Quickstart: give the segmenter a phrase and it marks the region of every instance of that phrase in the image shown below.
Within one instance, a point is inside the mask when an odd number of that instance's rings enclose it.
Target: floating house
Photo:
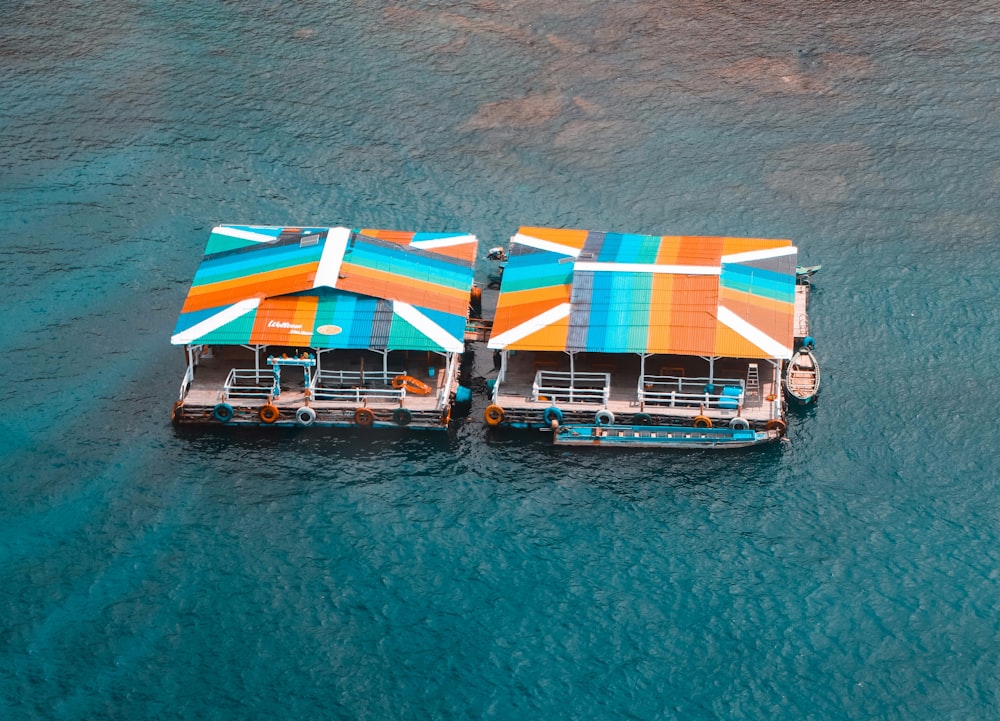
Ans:
[[[554,429],[557,444],[699,447],[733,447],[777,440],[787,429],[781,384],[781,367],[793,352],[797,249],[787,240],[716,237],[637,235],[523,226],[511,240],[488,347],[500,353],[500,367],[484,417],[490,426]]]
[[[447,428],[456,393],[478,240],[468,233],[432,233],[320,227],[264,227],[227,225],[214,228],[170,342],[185,348],[186,369],[171,416],[175,424],[246,424],[250,425]]]

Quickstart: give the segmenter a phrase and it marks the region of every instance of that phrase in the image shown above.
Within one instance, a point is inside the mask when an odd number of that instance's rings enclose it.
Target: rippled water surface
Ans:
[[[995,2],[524,2],[161,3],[0,2],[0,236],[3,467],[0,483],[0,715],[5,719],[1000,719],[1000,612],[997,387],[1000,144],[1000,6]],[[732,453],[564,452],[525,434],[487,435],[477,415],[446,435],[324,432],[177,432],[167,422],[184,363],[168,338],[212,224],[222,222],[471,230],[485,252],[525,224],[640,232],[793,238],[805,263],[823,263],[810,307],[826,383],[818,406],[793,418],[790,439],[779,446]]]

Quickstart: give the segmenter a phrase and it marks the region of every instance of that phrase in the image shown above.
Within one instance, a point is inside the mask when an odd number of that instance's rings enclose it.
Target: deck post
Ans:
[[[565,351],[569,357],[570,374],[569,401],[571,404],[574,400],[575,376],[575,351]]]

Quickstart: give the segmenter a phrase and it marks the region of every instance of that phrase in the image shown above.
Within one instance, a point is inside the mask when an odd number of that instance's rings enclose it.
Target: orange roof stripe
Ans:
[[[721,239],[723,241],[722,248],[722,254],[727,255],[789,246],[793,244],[791,240],[774,239],[740,238],[726,237]]]
[[[466,314],[469,302],[469,294],[463,289],[452,288],[359,265],[344,262],[341,271],[342,277],[338,280],[337,289],[380,297],[452,314]]]
[[[274,296],[298,291],[305,287],[311,287],[318,265],[317,261],[305,264],[287,267],[229,280],[192,287],[182,309],[183,313],[229,305],[249,298]]]
[[[308,344],[311,338],[319,298],[314,295],[294,298],[273,298],[262,301],[255,318],[251,336],[251,343],[281,345],[301,345]]]
[[[519,233],[525,235],[547,241],[574,248],[578,250],[583,248],[590,231],[582,230],[560,229],[537,227],[520,227]]]

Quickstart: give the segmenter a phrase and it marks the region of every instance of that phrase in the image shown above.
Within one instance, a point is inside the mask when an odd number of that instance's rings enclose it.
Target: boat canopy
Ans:
[[[789,240],[692,236],[658,236],[530,227],[522,227],[511,240],[510,256],[504,271],[489,348],[514,350],[654,354],[714,357],[785,359],[792,355],[797,250]]]
[[[478,240],[469,233],[432,233],[343,228],[268,227],[227,225],[214,228],[171,338],[172,344],[249,345],[276,345],[334,349],[462,351]]]

